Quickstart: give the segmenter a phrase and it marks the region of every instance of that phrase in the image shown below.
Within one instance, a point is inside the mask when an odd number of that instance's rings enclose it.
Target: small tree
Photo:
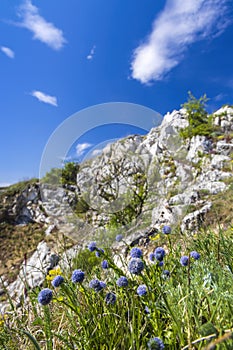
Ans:
[[[181,105],[186,111],[188,117],[189,125],[189,126],[181,130],[180,133],[181,137],[186,138],[190,138],[193,136],[200,135],[209,136],[213,131],[212,120],[208,115],[207,111],[206,110],[206,104],[208,100],[207,96],[205,94],[198,99],[194,97],[194,95],[190,92],[189,91],[188,96],[189,94],[188,101]]]

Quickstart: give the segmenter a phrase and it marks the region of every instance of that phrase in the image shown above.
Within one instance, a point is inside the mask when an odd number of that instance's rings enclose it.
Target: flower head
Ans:
[[[200,254],[196,251],[192,251],[190,254],[191,257],[196,260],[200,259]]]
[[[83,282],[85,275],[85,274],[82,270],[78,269],[79,270],[74,270],[73,275],[72,273],[72,278],[71,278],[73,283],[78,283],[79,281],[79,283]]]
[[[189,262],[189,257],[187,256],[183,256],[180,258],[180,262],[182,266],[187,266]]]
[[[164,348],[164,344],[160,338],[156,337],[151,339],[150,339],[148,343],[147,344],[149,350],[163,350]]]
[[[154,252],[154,254],[155,258],[159,261],[162,261],[165,255],[166,254],[164,249],[161,247],[157,247]]]
[[[97,246],[96,247],[96,242],[93,241],[88,244],[88,249],[92,252],[96,250]]]
[[[125,276],[121,276],[116,282],[116,284],[120,287],[127,287],[128,285],[128,280]]]
[[[92,290],[93,288],[95,292],[99,292],[100,291],[107,286],[106,285],[104,282],[98,280],[98,279],[94,279],[90,281],[89,286]]]
[[[132,248],[130,252],[130,256],[133,258],[141,258],[143,254],[141,249],[136,247],[135,247],[133,248]]]
[[[107,260],[103,260],[101,264],[102,268],[104,269],[108,269],[109,265]]]
[[[136,274],[136,275],[141,273],[144,268],[144,264],[142,260],[139,258],[133,258],[129,261],[128,268],[129,272],[132,274]]]
[[[60,275],[59,275],[55,277],[52,282],[53,287],[55,287],[55,288],[60,286],[64,281],[64,278]]]
[[[145,306],[145,310],[144,308],[146,314],[150,314],[151,311],[150,310],[148,306]]]
[[[112,305],[115,304],[116,300],[116,295],[114,293],[110,292],[108,293],[107,294],[105,298],[105,301],[107,305],[112,304]]]
[[[171,232],[171,227],[167,225],[165,225],[164,227],[163,225],[162,232],[165,234],[170,234]]]
[[[140,285],[137,289],[137,294],[140,296],[146,295],[147,293],[147,289],[146,285]]]
[[[116,239],[117,242],[119,242],[123,239],[123,235],[122,234],[118,234],[115,239]]]
[[[100,257],[104,252],[104,250],[100,248],[97,248],[95,253],[96,257]]]
[[[50,303],[52,299],[53,294],[51,289],[47,288],[44,289],[39,293],[38,298],[38,302],[42,305],[46,305]]]

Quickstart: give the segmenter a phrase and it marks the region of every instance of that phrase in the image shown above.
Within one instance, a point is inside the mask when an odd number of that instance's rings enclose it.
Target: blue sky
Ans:
[[[163,1],[115,0],[51,0],[47,1],[35,0],[0,0],[0,112],[1,120],[0,143],[0,184],[11,183],[38,175],[41,157],[45,146],[51,134],[66,118],[83,109],[98,104],[110,102],[126,102],[139,104],[153,109],[162,114],[179,108],[182,103],[186,101],[189,89],[197,98],[206,93],[210,99],[208,108],[211,113],[225,103],[233,104],[233,48],[232,1],[220,0],[167,0]],[[90,151],[89,147],[108,139],[127,135],[133,130],[119,129],[115,133],[99,128],[95,138],[87,135],[75,145],[78,157]]]

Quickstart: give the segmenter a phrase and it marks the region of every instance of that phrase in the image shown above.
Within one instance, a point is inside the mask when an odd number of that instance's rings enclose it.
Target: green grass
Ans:
[[[154,337],[159,337],[165,345],[165,349],[233,349],[232,335],[233,325],[233,286],[232,282],[233,274],[233,229],[230,225],[224,230],[203,230],[193,237],[183,236],[174,231],[170,236],[159,234],[150,241],[150,248],[145,248],[143,258],[145,268],[140,275],[129,274],[127,267],[128,259],[122,258],[123,270],[114,264],[114,257],[117,252],[107,248],[100,258],[96,258],[95,252],[81,251],[75,259],[72,268],[62,272],[65,280],[60,287],[54,288],[48,278],[42,288],[29,291],[29,301],[20,309],[11,310],[0,323],[0,349],[44,349],[48,350],[83,349],[140,350],[147,349],[147,342]],[[166,251],[163,268],[153,262],[149,262],[147,258],[149,252],[158,246],[163,246]],[[44,306],[39,305],[37,299],[39,291],[47,286],[53,291],[53,299],[48,305]],[[201,256],[199,260],[190,259],[188,266],[182,266],[179,259],[183,255],[189,255],[192,250],[198,251]],[[106,288],[97,293],[89,287],[89,281],[94,278],[98,278],[106,283]],[[73,283],[71,279],[72,271],[80,267],[85,273],[85,280],[81,283]],[[128,287],[121,288],[117,286],[116,281],[121,276],[127,276],[129,282]],[[105,303],[105,297],[110,291],[116,295],[116,301],[113,305]],[[142,284],[147,285],[147,294],[143,296],[137,295],[137,287]],[[109,262],[109,268],[104,271],[101,267],[101,263],[104,258]],[[166,278],[162,276],[163,269],[170,270],[170,277]],[[144,312],[146,306],[150,309],[149,313]],[[217,343],[216,347],[212,347],[213,342]]]

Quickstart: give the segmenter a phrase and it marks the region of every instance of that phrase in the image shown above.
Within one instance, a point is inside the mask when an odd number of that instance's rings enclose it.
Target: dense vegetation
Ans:
[[[218,232],[206,230],[193,237],[180,236],[179,232],[171,232],[167,227],[151,240],[151,255],[136,247],[130,250],[130,259],[121,258],[122,268],[115,264],[116,252],[111,248],[95,246],[94,241],[88,246],[89,250],[81,251],[75,260],[68,270],[51,270],[43,287],[29,292],[29,300],[21,310],[15,309],[3,316],[0,325],[0,349],[22,349],[82,349],[86,350],[93,349],[123,349],[190,349],[232,349],[233,345],[232,335],[233,265],[233,228],[229,226],[224,231],[220,228]]]

